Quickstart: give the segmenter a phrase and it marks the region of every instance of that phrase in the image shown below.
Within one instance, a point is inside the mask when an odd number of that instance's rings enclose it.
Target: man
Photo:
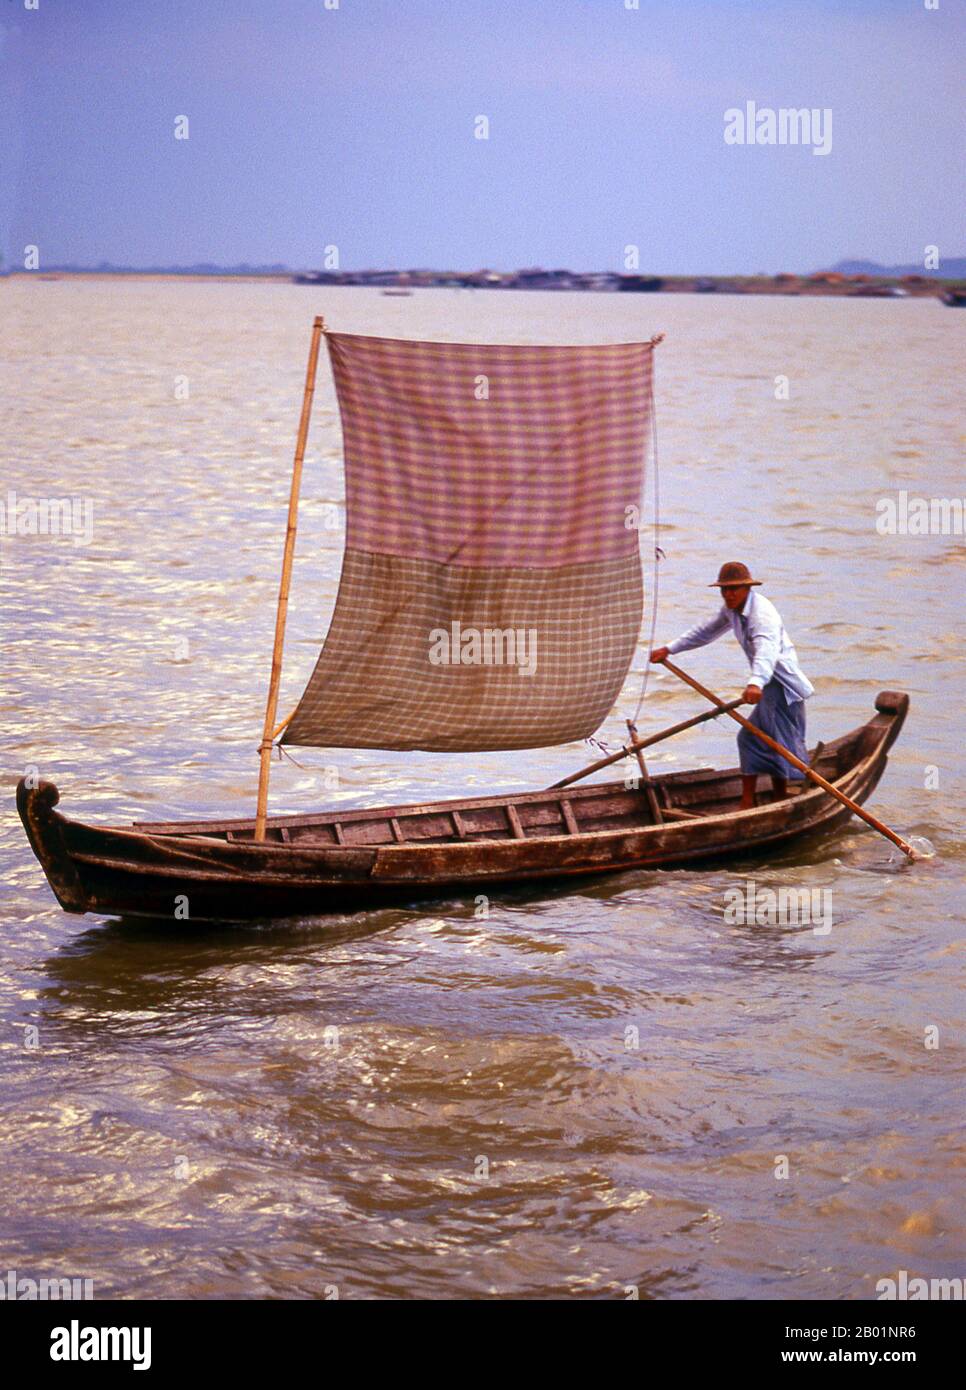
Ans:
[[[695,626],[667,646],[654,649],[649,660],[661,663],[667,656],[709,644],[731,628],[749,660],[751,671],[741,699],[755,706],[750,721],[807,763],[805,702],[815,691],[799,666],[795,649],[786,633],[778,612],[770,601],[752,590],[761,585],[742,562],[729,562],[721,566],[715,587],[719,588],[725,606],[711,619]],[[805,775],[743,727],[737,738],[742,776],[741,811],[756,806],[756,785],[759,774],[770,774],[778,799],[789,796],[788,779],[801,783]]]

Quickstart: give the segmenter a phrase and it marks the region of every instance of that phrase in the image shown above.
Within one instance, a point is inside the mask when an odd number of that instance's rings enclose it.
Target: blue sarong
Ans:
[[[783,685],[774,677],[764,687],[760,701],[753,708],[749,720],[803,761],[809,761],[805,739],[806,721],[804,700],[791,701]],[[737,737],[741,772],[746,775],[766,774],[796,781],[804,781],[804,774],[743,727]]]

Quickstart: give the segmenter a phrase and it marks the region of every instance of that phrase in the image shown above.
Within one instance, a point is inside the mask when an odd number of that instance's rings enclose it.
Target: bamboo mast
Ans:
[[[302,407],[294,459],[278,601],[272,662],[262,739],[259,748],[260,764],[254,839],[261,842],[265,840],[269,779],[280,683],[282,658],[297,525],[297,515],[302,469],[313,400],[321,335],[324,330],[324,319],[319,315],[314,319],[306,373]]]

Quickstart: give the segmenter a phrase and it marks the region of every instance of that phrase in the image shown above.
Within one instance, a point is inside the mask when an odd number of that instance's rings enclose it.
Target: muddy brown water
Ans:
[[[963,1275],[963,706],[962,599],[966,546],[962,535],[879,535],[880,498],[963,496],[957,372],[966,320],[932,302],[423,291],[407,299],[272,284],[12,282],[0,286],[4,392],[1,497],[76,497],[93,506],[92,538],[0,536],[3,627],[0,1009],[0,1271],[90,1277],[101,1297],[476,1296],[870,1298],[881,1277]],[[821,846],[706,871],[631,872],[567,890],[506,892],[488,906],[453,900],[335,918],[207,930],[62,915],[15,817],[13,787],[29,766],[58,783],[66,813],[109,821],[251,812],[291,458],[312,315],[345,330],[484,341],[609,341],[667,332],[657,376],[663,531],[659,639],[669,639],[715,602],[706,585],[723,559],[747,558],[766,580],[818,692],[809,707],[809,739],[832,737],[868,719],[879,688],[908,690],[913,709],[871,806],[888,824],[934,841],[939,857],[909,870],[886,842],[856,822]],[[307,749],[273,769],[272,808],[287,811],[543,786],[595,755],[585,746],[473,758]],[[287,712],[312,666],[334,597],[341,552],[339,435],[331,378],[323,363],[305,476],[282,700]],[[806,887],[824,893],[832,928],[731,921],[729,889]],[[651,752],[654,770],[734,764],[733,733],[712,723]],[[681,663],[729,697],[743,685],[743,658],[730,637]],[[642,734],[697,713],[697,698],[664,673],[651,678]],[[603,738],[616,746],[639,693],[643,646]]]

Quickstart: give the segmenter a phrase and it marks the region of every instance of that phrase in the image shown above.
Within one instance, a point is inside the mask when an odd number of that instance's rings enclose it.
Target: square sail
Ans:
[[[565,743],[592,734],[613,707],[632,659],[640,628],[643,591],[636,524],[650,423],[653,342],[592,346],[470,345],[327,333],[343,428],[347,508],[346,548],[335,610],[318,662],[282,740],[286,744],[456,751],[512,749]]]

